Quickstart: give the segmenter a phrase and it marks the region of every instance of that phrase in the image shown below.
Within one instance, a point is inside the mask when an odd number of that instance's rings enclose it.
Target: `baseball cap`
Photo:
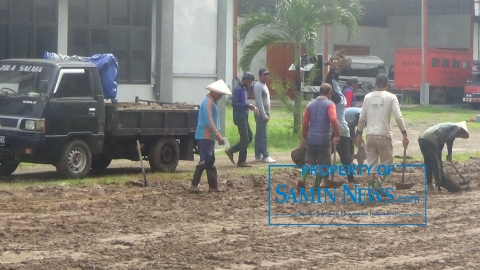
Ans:
[[[359,80],[358,78],[354,76],[355,77],[351,77],[349,80],[348,78],[347,85],[357,84],[361,82]]]
[[[262,68],[259,70],[259,74],[260,76],[265,74],[269,74],[269,70],[266,68]]]
[[[254,74],[250,72],[245,72],[243,75],[242,79],[247,80],[255,80],[254,78]]]
[[[388,77],[385,73],[381,73],[376,76],[376,84],[388,85],[389,81]]]

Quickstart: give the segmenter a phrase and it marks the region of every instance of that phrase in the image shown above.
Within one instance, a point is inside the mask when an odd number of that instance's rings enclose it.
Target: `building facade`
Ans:
[[[365,15],[359,23],[359,33],[348,42],[346,28],[342,26],[328,27],[328,51],[331,55],[335,49],[345,48],[348,54],[355,55],[374,55],[380,57],[388,67],[394,65],[395,47],[421,47],[422,38],[421,19],[421,0],[359,0],[365,9]],[[474,0],[428,0],[428,45],[436,47],[450,47],[471,49],[473,58],[478,59],[478,29],[474,16]],[[255,58],[250,69],[255,70],[262,66],[273,65],[276,70],[287,69],[292,62],[290,58],[284,64],[273,56],[282,57],[270,50],[289,52],[294,49],[280,48],[276,47],[260,52]],[[237,24],[241,23],[245,14],[262,10],[266,12],[273,12],[276,0],[257,0],[255,5],[248,6],[244,0],[240,0],[240,5],[237,15]],[[323,29],[318,29],[319,41],[317,45],[317,53],[323,53]],[[249,44],[263,29],[254,29],[245,44]],[[237,59],[241,57],[242,46],[238,45]]]
[[[118,101],[134,101],[135,96],[146,99],[168,102],[184,102],[198,104],[206,93],[205,86],[218,79],[224,79],[232,89],[233,71],[233,0],[203,0],[199,1],[183,0],[0,0],[0,59],[13,58],[43,58],[45,51],[69,55],[89,56],[104,53],[112,53],[118,58],[120,83],[117,96]]]

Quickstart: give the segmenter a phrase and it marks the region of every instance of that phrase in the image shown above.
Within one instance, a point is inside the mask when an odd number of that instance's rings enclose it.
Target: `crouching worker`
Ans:
[[[330,128],[331,126],[335,135],[332,141],[333,145],[339,142],[340,136],[339,122],[338,122],[335,103],[330,100],[332,93],[332,88],[330,84],[325,83],[320,86],[319,96],[308,104],[305,111],[302,126],[303,143],[306,147],[305,160],[306,164],[310,165],[315,164],[319,166],[326,165],[330,168],[331,162],[331,151]],[[305,188],[305,181],[310,172],[308,171],[302,175],[302,180],[298,180],[298,189]],[[329,172],[323,172],[327,174],[325,177],[321,187],[329,187]],[[319,187],[319,185],[323,177],[321,174],[316,174],[315,188]]]
[[[217,170],[215,166],[215,157],[214,153],[215,147],[215,141],[218,141],[219,145],[224,145],[224,141],[220,133],[219,120],[217,101],[222,98],[225,93],[231,95],[230,90],[222,79],[211,84],[205,88],[211,91],[204,99],[200,105],[198,117],[198,124],[196,130],[195,137],[200,154],[200,160],[196,167],[190,189],[190,192],[197,192],[199,191],[198,187],[204,170],[206,169],[209,188],[209,192],[218,192],[217,181]]]
[[[435,183],[439,191],[442,186],[444,177],[442,157],[442,151],[446,142],[447,146],[447,160],[452,162],[452,148],[454,140],[457,138],[469,139],[469,133],[465,121],[458,123],[441,123],[433,126],[424,131],[419,137],[418,142],[424,159],[424,163],[426,166],[426,173],[428,188],[429,191],[433,191],[434,187],[432,181],[432,174],[435,179]]]

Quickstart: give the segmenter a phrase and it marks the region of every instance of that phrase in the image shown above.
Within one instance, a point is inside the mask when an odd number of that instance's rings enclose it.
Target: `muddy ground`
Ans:
[[[181,181],[155,180],[155,174],[148,175],[151,185],[148,189],[129,185],[89,186],[78,187],[66,186],[49,187],[40,185],[27,187],[4,187],[0,189],[0,269],[353,269],[468,269],[480,269],[480,254],[478,245],[480,204],[479,160],[471,160],[457,167],[472,182],[460,193],[452,194],[442,191],[428,195],[427,227],[292,227],[268,225],[268,176],[232,176],[233,171],[242,169],[225,165],[219,173],[220,188],[225,192],[216,194],[206,193],[206,178],[204,174],[201,184],[202,194],[190,194],[186,192],[190,178]],[[275,187],[280,183],[295,188],[300,173],[291,169],[282,169],[271,176],[271,214],[305,212],[309,210],[330,212],[339,211],[358,212],[363,211],[409,213],[421,213],[424,200],[421,171],[410,168],[406,174],[406,181],[416,181],[412,190],[396,191],[394,195],[419,196],[422,204],[391,204],[354,205],[350,202],[318,205],[279,205],[275,203]],[[423,217],[394,216],[378,217],[370,215],[355,217],[313,217],[309,216],[271,217],[271,223],[342,223],[346,224],[375,223],[423,223]],[[26,168],[15,173],[14,177],[26,179],[41,176],[54,177],[55,173],[38,167]],[[395,173],[384,185],[390,187],[399,180],[401,174]],[[110,174],[122,169],[114,166],[105,173]],[[313,179],[308,178],[307,186],[313,185]],[[453,170],[448,167],[446,171],[453,175]],[[346,180],[336,175],[337,180]],[[361,184],[363,178],[357,177]]]
[[[470,160],[456,166],[472,182],[459,193],[437,192],[427,195],[427,226],[393,227],[299,226],[269,226],[267,164],[252,163],[254,167],[265,168],[264,176],[252,176],[231,164],[225,156],[219,156],[216,163],[219,170],[219,186],[225,192],[217,194],[206,193],[206,175],[201,180],[201,194],[187,194],[190,178],[177,181],[167,179],[159,174],[147,174],[151,187],[145,188],[129,185],[79,186],[46,186],[40,182],[60,179],[53,166],[22,166],[7,180],[18,182],[36,180],[35,184],[20,187],[0,186],[0,269],[354,269],[463,269],[480,269],[479,235],[480,231],[480,160]],[[343,188],[337,189],[338,203],[295,205],[280,205],[275,202],[277,184],[283,184],[295,188],[300,172],[290,169],[272,173],[270,185],[271,224],[332,224],[399,223],[415,224],[424,222],[424,216],[401,216],[397,214],[423,214],[424,198],[422,170],[408,169],[405,180],[417,183],[411,190],[394,191],[396,197],[418,198],[420,203],[406,203],[354,205],[349,198],[346,204],[341,204]],[[108,169],[94,177],[114,177],[118,175],[132,175],[132,180],[142,180],[140,162],[114,161]],[[479,149],[478,132],[471,132],[472,139],[455,141],[453,154]],[[409,131],[411,143],[407,155],[420,155],[416,139],[423,126],[416,126]],[[279,164],[291,164],[290,154],[272,154]],[[195,162],[180,162],[177,172],[192,172]],[[351,214],[365,212],[381,213],[394,212],[398,215],[370,215],[347,217],[342,212]],[[385,187],[391,187],[400,180],[401,174],[396,173],[385,182]],[[325,216],[304,215],[309,212],[340,213],[340,216]],[[400,141],[394,140],[395,155],[402,155]],[[446,170],[456,181],[460,181],[451,167],[446,164]],[[303,216],[275,216],[279,214],[298,214],[302,210]],[[312,187],[313,179],[308,178],[307,186]],[[345,181],[345,177],[336,175],[335,179]],[[363,179],[359,176],[357,180],[365,187]]]

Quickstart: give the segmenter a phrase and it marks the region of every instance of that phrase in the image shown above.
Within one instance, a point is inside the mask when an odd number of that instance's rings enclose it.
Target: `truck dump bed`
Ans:
[[[114,136],[126,136],[124,137],[139,135],[188,135],[194,133],[196,129],[198,118],[198,106],[181,103],[165,103],[149,102],[147,103],[133,102],[127,103],[111,103],[105,104],[106,116],[105,133]]]

